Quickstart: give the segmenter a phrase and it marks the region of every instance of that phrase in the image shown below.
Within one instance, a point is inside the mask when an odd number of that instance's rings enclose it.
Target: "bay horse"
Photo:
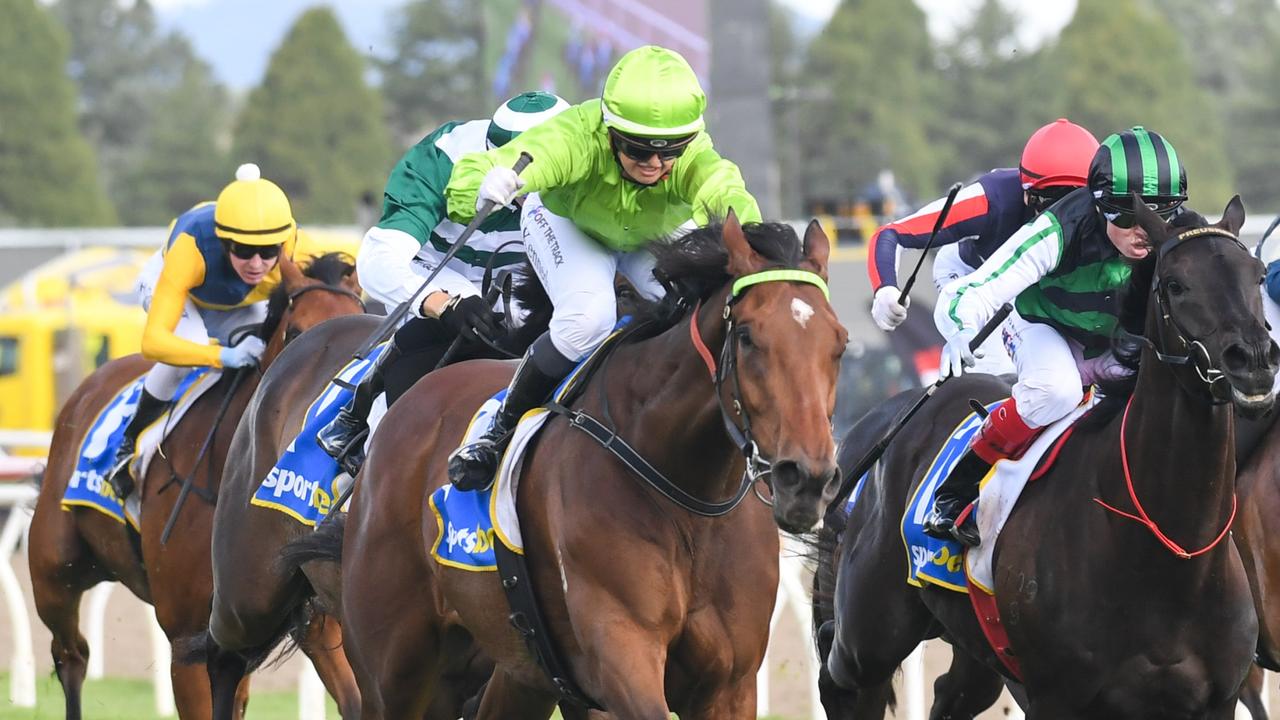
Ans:
[[[228,372],[194,404],[166,436],[139,485],[141,496],[140,533],[98,511],[80,507],[63,510],[60,502],[77,463],[79,449],[92,422],[120,389],[146,372],[152,363],[135,354],[106,363],[83,381],[61,410],[50,446],[49,459],[30,529],[29,560],[37,612],[53,636],[51,647],[55,669],[63,689],[67,719],[81,718],[81,695],[89,648],[79,629],[79,604],[84,591],[103,581],[120,581],[141,600],[154,605],[158,621],[171,642],[204,629],[212,592],[209,544],[213,511],[226,449],[236,424],[258,383],[259,371],[251,369],[235,389],[203,460],[195,463],[236,373]],[[286,343],[303,331],[331,317],[363,311],[353,266],[338,253],[319,257],[304,270],[281,256],[283,282],[270,297],[268,315],[258,333],[268,342],[259,369],[269,368]],[[183,718],[209,718],[211,703],[206,671],[183,664],[177,651],[171,669],[178,711]],[[173,534],[165,544],[160,539],[179,493],[177,481],[190,475],[196,489],[180,512]],[[335,633],[308,646],[322,676],[326,677]],[[243,708],[248,686],[240,689]]]
[[[1234,239],[1245,215],[1238,197],[1230,201],[1219,224],[1172,228],[1139,202],[1136,215],[1154,247],[1147,259],[1135,263],[1121,311],[1121,327],[1139,339],[1131,354],[1142,359],[1128,391],[1116,386],[1063,443],[1058,460],[1025,489],[998,540],[994,556],[996,603],[1017,661],[1030,720],[1097,718],[1231,718],[1257,644],[1257,621],[1236,543],[1221,542],[1235,515],[1234,407],[1253,416],[1269,408],[1280,351],[1266,334],[1257,287],[1263,267]],[[943,635],[958,653],[966,653],[1007,678],[1014,677],[987,643],[968,598],[933,586],[917,589],[904,583],[907,562],[898,526],[910,494],[946,437],[969,412],[969,399],[989,402],[1008,396],[1009,385],[995,377],[968,376],[947,382],[889,448],[854,509],[835,555],[834,613],[824,671],[830,683],[845,691],[849,718],[882,718],[894,669],[922,639]]]
[[[671,287],[663,302],[639,312],[575,402],[576,410],[607,419],[621,438],[680,490],[707,504],[743,497],[763,467],[770,470],[773,511],[751,498],[714,517],[698,515],[661,495],[585,434],[553,418],[530,449],[519,484],[518,501],[530,580],[551,636],[578,687],[612,716],[624,720],[665,720],[671,710],[688,719],[755,718],[755,677],[764,656],[778,579],[778,528],[801,533],[816,523],[839,483],[830,426],[838,364],[848,337],[819,286],[828,266],[829,242],[816,223],[809,225],[802,245],[788,225],[740,225],[731,212],[724,223],[697,230],[669,244],[655,244],[656,274]],[[508,606],[496,573],[470,572],[437,565],[428,553],[438,535],[427,497],[446,482],[446,458],[458,444],[475,410],[511,378],[512,363],[476,361],[443,368],[423,378],[389,411],[373,441],[342,533],[340,594],[344,646],[360,684],[365,720],[418,717],[439,689],[441,669],[453,647],[471,640],[497,665],[480,701],[478,719],[548,719],[560,696],[508,622]],[[317,559],[303,565],[314,585],[332,581],[332,568]],[[746,436],[754,473],[725,424]],[[565,717],[586,718],[581,707],[570,707]],[[718,363],[709,348],[721,348]]]

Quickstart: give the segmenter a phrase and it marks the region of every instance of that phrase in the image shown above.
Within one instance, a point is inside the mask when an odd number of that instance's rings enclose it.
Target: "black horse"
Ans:
[[[1234,405],[1244,413],[1260,413],[1272,404],[1271,385],[1280,356],[1265,330],[1257,286],[1263,267],[1234,239],[1245,215],[1237,197],[1217,225],[1173,229],[1142,206],[1137,214],[1156,250],[1135,266],[1120,318],[1126,330],[1144,330],[1140,368],[1128,395],[1115,388],[1063,445],[1059,461],[1027,488],[997,542],[995,561],[997,604],[1021,670],[1029,718],[1231,718],[1257,642],[1257,622],[1240,558],[1233,542],[1221,542],[1235,509]],[[931,586],[918,590],[902,582],[907,561],[897,526],[910,493],[946,436],[969,412],[969,398],[989,402],[1008,395],[1009,386],[996,378],[977,376],[948,382],[889,449],[855,507],[835,554],[834,620],[818,637],[825,652],[824,689],[833,698],[843,689],[842,718],[880,718],[891,697],[892,672],[921,640],[941,635],[970,658],[956,661],[984,691],[999,689],[972,659],[1008,677],[1008,672],[984,638],[967,597]],[[1100,502],[1148,520],[1138,521],[1102,507]]]

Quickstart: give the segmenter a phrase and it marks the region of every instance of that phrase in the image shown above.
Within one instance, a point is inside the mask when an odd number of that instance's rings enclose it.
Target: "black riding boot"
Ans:
[[[367,428],[368,416],[375,398],[384,390],[383,372],[385,368],[396,361],[401,354],[393,339],[379,356],[375,363],[356,386],[352,397],[333,420],[317,433],[317,443],[325,452],[341,464],[343,470],[354,478],[365,460],[364,442],[351,446]]]
[[[979,546],[981,541],[974,514],[970,513],[961,524],[957,524],[957,518],[978,496],[981,481],[993,466],[980,457],[970,447],[961,458],[936,492],[934,504],[923,524],[923,533],[937,538],[955,540],[969,547]]]
[[[142,430],[156,421],[169,406],[169,401],[158,399],[147,391],[144,386],[133,417],[125,429],[123,438],[107,481],[122,504],[135,487],[135,481],[129,470],[129,464],[135,453],[137,438]]]
[[[511,433],[524,413],[546,402],[551,393],[572,368],[574,363],[565,359],[551,346],[548,335],[544,334],[529,350],[520,363],[490,429],[475,442],[458,448],[449,456],[448,467],[449,479],[457,489],[466,491],[487,489],[493,482],[500,456],[510,439]]]

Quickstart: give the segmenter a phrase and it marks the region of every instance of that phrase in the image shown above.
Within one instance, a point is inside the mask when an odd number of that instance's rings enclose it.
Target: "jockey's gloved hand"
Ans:
[[[492,341],[498,336],[498,319],[492,309],[481,296],[458,296],[447,303],[439,317],[440,321],[460,336],[470,341],[477,341],[477,334]]]
[[[245,338],[235,346],[222,348],[220,352],[221,365],[225,368],[237,368],[256,365],[261,357],[265,349],[265,341],[253,335]]]
[[[910,297],[905,298],[905,304],[899,304],[898,299],[900,292],[898,288],[887,285],[876,290],[873,298],[872,315],[874,321],[879,328],[885,331],[891,331],[905,321],[910,303]]]
[[[942,352],[941,364],[939,370],[941,375],[960,376],[966,368],[972,368],[976,363],[976,359],[983,356],[981,352],[976,352],[970,349],[970,344],[976,336],[976,331],[968,329],[962,329],[957,331],[948,338]]]
[[[494,166],[485,176],[480,186],[477,201],[477,210],[480,210],[486,201],[492,201],[500,207],[510,205],[519,189],[523,187],[525,183],[514,170],[508,167]]]

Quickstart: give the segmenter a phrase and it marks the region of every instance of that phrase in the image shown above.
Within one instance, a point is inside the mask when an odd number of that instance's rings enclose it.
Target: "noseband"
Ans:
[[[1212,403],[1216,405],[1231,402],[1230,389],[1224,395],[1218,391],[1219,383],[1229,383],[1225,373],[1214,364],[1205,345],[1198,339],[1190,338],[1184,327],[1171,312],[1168,291],[1159,274],[1159,264],[1169,252],[1191,239],[1200,237],[1215,236],[1228,238],[1245,250],[1237,236],[1225,230],[1211,226],[1184,231],[1161,245],[1157,252],[1156,267],[1152,280],[1151,291],[1161,315],[1161,322],[1157,325],[1158,343],[1154,343],[1142,336],[1134,336],[1149,346],[1159,361],[1171,365],[1188,365],[1192,367],[1201,381],[1207,385]],[[1166,337],[1166,326],[1172,327],[1172,338],[1180,342],[1186,353],[1179,355],[1167,353],[1163,350],[1169,347]]]
[[[320,290],[335,294],[352,298],[360,305],[362,312],[366,310],[365,304],[360,295],[344,287],[320,283],[315,284],[310,284],[296,290],[290,292],[287,297],[290,305],[299,297],[309,292]]]

